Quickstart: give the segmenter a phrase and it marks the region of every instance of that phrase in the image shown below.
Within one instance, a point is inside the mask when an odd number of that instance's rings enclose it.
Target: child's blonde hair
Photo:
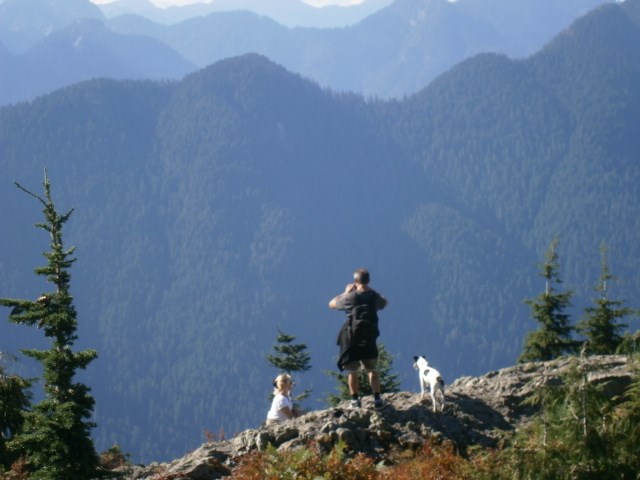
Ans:
[[[273,382],[274,387],[274,394],[282,393],[285,385],[293,385],[292,377],[288,374],[284,373],[279,375],[275,378]]]

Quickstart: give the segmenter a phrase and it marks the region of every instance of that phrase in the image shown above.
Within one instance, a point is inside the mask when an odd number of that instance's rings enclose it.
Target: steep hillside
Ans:
[[[563,230],[569,263],[575,266],[568,273],[570,279],[584,278],[588,273],[578,261],[595,248],[597,240],[588,240],[583,233],[584,229],[591,232],[612,232],[605,241],[613,248],[626,254],[625,262],[632,270],[640,267],[636,260],[640,250],[633,231],[640,231],[638,216],[627,214],[627,205],[636,201],[621,193],[627,186],[640,182],[640,166],[637,153],[640,147],[640,129],[634,119],[640,118],[640,99],[636,93],[640,78],[640,30],[628,14],[628,8],[637,8],[640,2],[624,2],[621,6],[608,5],[579,21],[531,60],[532,71],[543,85],[553,92],[555,100],[571,113],[571,120],[574,126],[566,155],[549,182],[549,188],[534,225],[536,238]],[[630,236],[618,229],[622,224]],[[551,211],[559,205],[563,206],[561,210]],[[610,192],[621,192],[612,197]]]
[[[0,238],[1,295],[37,298],[44,286],[34,281],[32,271],[47,243],[30,225],[40,220],[37,203],[12,186],[13,179],[34,190],[47,166],[60,209],[76,208],[65,239],[77,248],[72,283],[79,314],[81,346],[95,347],[101,355],[86,375],[96,397],[97,443],[103,449],[117,441],[139,461],[173,458],[201,440],[202,430],[239,432],[263,420],[274,371],[265,360],[280,328],[309,346],[313,370],[296,380],[300,388],[315,390],[308,406],[316,408],[335,386],[323,371],[335,368],[335,336],[343,316],[326,308],[328,300],[343,289],[355,267],[366,266],[372,271],[372,285],[391,299],[390,307],[381,314],[382,337],[405,389],[414,382],[411,357],[424,352],[435,365],[445,365],[450,379],[511,365],[521,351],[524,334],[536,326],[522,300],[535,297],[545,288],[535,269],[554,234],[560,235],[561,277],[576,294],[571,319],[577,322],[599,276],[599,242],[610,245],[610,271],[622,280],[610,286],[609,294],[637,306],[638,225],[637,138],[638,89],[614,87],[636,85],[639,63],[635,49],[638,24],[628,20],[627,5],[613,5],[594,12],[534,57],[516,62],[500,55],[480,55],[457,66],[418,94],[400,101],[367,101],[359,96],[329,92],[256,54],[228,59],[172,83],[89,81],[28,103],[0,109],[0,162],[5,183],[0,189],[0,224],[9,226]],[[0,323],[0,336],[23,348],[39,341],[38,333]],[[555,59],[576,59],[561,71]],[[636,329],[637,319],[626,319]]]

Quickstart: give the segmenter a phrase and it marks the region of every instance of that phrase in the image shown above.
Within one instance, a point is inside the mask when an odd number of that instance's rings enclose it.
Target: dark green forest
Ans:
[[[309,347],[312,369],[295,378],[300,390],[313,389],[305,408],[322,408],[336,381],[323,371],[337,368],[335,338],[343,317],[327,308],[328,300],[343,290],[355,268],[363,266],[372,271],[371,285],[391,301],[380,315],[381,338],[390,354],[404,390],[419,389],[411,364],[415,354],[424,354],[449,382],[461,375],[475,375],[513,364],[522,350],[525,334],[537,326],[525,302],[545,289],[537,269],[552,238],[559,237],[560,276],[575,293],[569,313],[575,325],[596,297],[600,271],[600,244],[607,244],[612,275],[609,296],[638,307],[640,259],[640,1],[629,0],[600,8],[575,23],[535,55],[521,61],[494,54],[479,55],[456,66],[414,96],[386,102],[323,89],[258,54],[226,59],[175,82],[93,80],[69,87],[30,102],[0,109],[0,297],[37,299],[45,287],[32,274],[48,241],[33,228],[40,212],[12,182],[36,189],[46,167],[62,209],[76,209],[65,230],[67,246],[76,246],[72,293],[78,314],[78,347],[95,349],[99,356],[81,376],[95,398],[96,446],[103,450],[117,442],[138,461],[164,460],[182,454],[203,442],[203,430],[232,434],[263,422],[275,369],[265,360],[281,329]],[[19,349],[41,347],[37,330],[0,321],[0,351],[17,354]],[[14,367],[27,376],[37,376],[28,360],[22,357]],[[638,329],[637,317],[624,319],[632,332]]]

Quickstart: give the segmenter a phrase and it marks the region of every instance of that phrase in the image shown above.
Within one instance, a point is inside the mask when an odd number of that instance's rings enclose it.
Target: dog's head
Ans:
[[[427,368],[428,368],[429,364],[425,357],[423,356],[414,356],[414,360],[413,367],[417,370],[423,370]]]

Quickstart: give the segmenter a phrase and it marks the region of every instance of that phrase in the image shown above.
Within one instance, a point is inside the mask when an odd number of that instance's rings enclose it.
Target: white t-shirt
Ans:
[[[293,405],[291,398],[282,394],[283,393],[278,393],[273,398],[271,407],[267,415],[267,420],[272,420],[280,422],[288,419],[288,417],[284,414],[282,410],[285,407],[289,407],[292,411]]]

